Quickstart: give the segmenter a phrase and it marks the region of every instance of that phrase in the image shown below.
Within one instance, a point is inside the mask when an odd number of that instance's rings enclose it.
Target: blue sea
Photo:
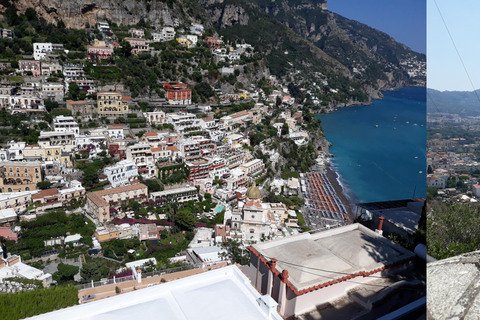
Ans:
[[[343,108],[333,113],[315,115],[321,121],[327,140],[333,144],[329,151],[334,155],[331,163],[339,176],[339,180],[347,195],[352,202],[371,202],[426,197],[426,89],[422,87],[407,87],[394,91],[384,92],[384,100],[373,100],[373,105]]]

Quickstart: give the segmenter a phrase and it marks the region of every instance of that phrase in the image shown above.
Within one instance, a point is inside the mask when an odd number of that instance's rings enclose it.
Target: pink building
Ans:
[[[31,72],[33,77],[39,77],[41,74],[41,61],[31,60],[19,60],[19,66],[18,71],[23,75],[24,73]]]
[[[145,39],[139,38],[133,38],[127,37],[123,39],[128,42],[129,42],[132,48],[132,54],[137,55],[138,55],[139,52],[146,51],[148,52],[149,50],[149,45],[147,44],[146,43]]]
[[[88,45],[87,50],[88,55],[91,60],[97,60],[106,59],[111,58],[114,52],[113,48],[102,46],[89,46]]]

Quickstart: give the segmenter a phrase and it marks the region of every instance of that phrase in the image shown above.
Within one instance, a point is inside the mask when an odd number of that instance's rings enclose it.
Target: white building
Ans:
[[[200,119],[197,119],[196,115],[187,112],[179,111],[181,112],[167,114],[167,121],[174,125],[174,129],[177,133],[181,134],[197,130],[201,130]]]
[[[75,150],[76,144],[76,139],[74,133],[66,132],[49,132],[41,131],[39,136],[38,145],[43,148],[53,147],[56,146],[60,146],[63,152],[71,152]]]
[[[282,320],[276,310],[278,304],[268,295],[262,295],[253,288],[249,280],[237,266],[233,265],[142,289],[104,299],[75,306],[32,317],[33,320],[60,319],[69,319],[73,320],[90,319],[130,318],[168,320],[221,320],[225,319],[236,320],[244,319],[255,320]]]
[[[76,136],[75,137],[79,135],[79,126],[78,124],[72,116],[67,116],[59,115],[61,116],[56,116],[53,121],[53,128],[55,132],[61,132],[72,133]]]
[[[297,317],[315,310],[321,314],[318,318],[324,318],[320,307],[329,301],[332,305],[331,312],[330,317],[340,319],[353,318],[353,314],[346,315],[339,312],[340,305],[350,303],[350,297],[369,287],[368,294],[362,296],[362,303],[357,305],[361,311],[356,311],[356,315],[364,314],[375,308],[375,302],[379,305],[400,302],[394,293],[390,298],[385,292],[393,293],[395,289],[409,282],[405,280],[385,282],[388,277],[413,266],[416,255],[358,223],[313,234],[306,233],[273,241],[254,244],[249,248],[251,252],[250,266],[244,270],[248,277],[255,280],[256,288],[263,294],[269,294],[279,303],[278,312],[286,318],[293,316]],[[400,292],[406,292],[400,288]]]
[[[126,160],[122,160],[114,165],[109,167],[104,168],[104,173],[107,177],[111,185],[115,188],[121,186],[128,185],[131,179],[138,176],[138,170],[132,161]]]
[[[46,58],[47,53],[52,52],[53,49],[52,44],[53,43],[33,43],[33,56],[35,60],[41,60]]]
[[[175,29],[172,27],[163,27],[161,30],[160,35],[161,33],[161,41],[170,41],[175,39]]]
[[[147,112],[145,115],[147,121],[150,125],[154,124],[155,125],[164,124],[166,121],[165,112],[161,111],[154,111],[152,112]]]

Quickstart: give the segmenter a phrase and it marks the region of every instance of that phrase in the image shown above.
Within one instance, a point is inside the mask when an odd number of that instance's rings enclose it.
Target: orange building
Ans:
[[[169,104],[173,105],[177,105],[181,104],[184,105],[191,104],[191,89],[188,88],[186,84],[179,82],[172,82],[168,83],[164,83],[164,87],[167,92],[167,97]]]

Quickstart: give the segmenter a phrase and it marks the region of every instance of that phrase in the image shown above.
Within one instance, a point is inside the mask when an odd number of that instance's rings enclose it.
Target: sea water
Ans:
[[[329,151],[335,156],[330,162],[339,176],[339,180],[347,195],[352,202],[371,202],[426,197],[426,89],[422,87],[407,87],[394,91],[384,92],[384,100],[374,100],[372,105],[343,108],[333,113],[315,115],[321,121],[327,140],[333,144]]]

